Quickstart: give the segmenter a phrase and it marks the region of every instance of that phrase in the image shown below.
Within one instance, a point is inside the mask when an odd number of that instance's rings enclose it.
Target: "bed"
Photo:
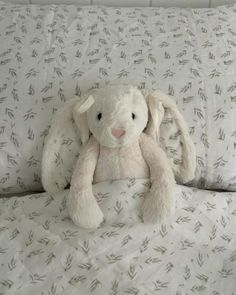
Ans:
[[[236,5],[205,9],[151,8],[117,8],[98,6],[53,5],[48,6],[4,4],[0,2],[0,227],[0,294],[110,294],[131,294],[135,295],[166,294],[181,295],[194,294],[231,295],[236,294],[236,106],[235,66],[236,58]],[[93,186],[94,193],[107,220],[96,230],[86,230],[75,226],[69,218],[66,205],[68,190],[53,194],[43,192],[41,181],[41,159],[44,139],[48,132],[52,116],[66,101],[91,89],[111,83],[133,83],[141,89],[160,89],[173,98],[186,119],[197,153],[197,166],[195,178],[189,185],[176,184],[176,213],[164,224],[143,224],[140,212],[141,203],[150,186],[149,179],[131,179],[102,182]],[[70,149],[73,142],[66,140],[65,148]]]

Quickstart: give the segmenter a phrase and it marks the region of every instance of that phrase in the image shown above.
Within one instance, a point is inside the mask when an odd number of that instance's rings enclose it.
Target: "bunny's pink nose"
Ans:
[[[117,138],[118,138],[122,137],[125,133],[125,130],[121,129],[112,128],[111,131],[112,135]]]

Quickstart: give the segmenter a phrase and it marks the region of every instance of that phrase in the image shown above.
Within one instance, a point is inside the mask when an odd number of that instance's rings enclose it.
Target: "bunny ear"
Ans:
[[[86,111],[93,105],[94,101],[94,99],[92,95],[91,94],[88,98],[84,97],[77,103],[73,109],[73,117],[78,127],[79,132],[81,140],[83,145],[88,141],[90,134],[90,133],[87,121]]]
[[[173,171],[177,180],[182,183],[190,182],[194,177],[196,162],[195,148],[189,134],[187,125],[183,117],[179,111],[174,101],[170,99],[167,95],[159,91],[156,91],[146,96],[150,114],[148,123],[145,132],[155,140],[158,141],[161,147],[166,153],[171,163]]]
[[[89,131],[87,121],[86,112],[91,105],[93,104],[94,100],[91,96],[87,97],[77,97],[69,101],[58,111],[53,119],[49,132],[45,140],[44,144],[42,160],[42,183],[45,190],[51,193],[63,190],[70,182],[74,167],[81,149],[82,144],[86,143],[89,137]]]

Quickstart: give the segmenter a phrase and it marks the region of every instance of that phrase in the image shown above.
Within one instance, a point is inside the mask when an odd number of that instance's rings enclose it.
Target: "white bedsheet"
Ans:
[[[43,295],[68,294],[82,295],[87,294],[111,295],[130,294],[141,295],[148,294],[159,294],[178,295],[195,294],[232,295],[236,293],[236,193],[220,193],[189,188],[182,186],[177,186],[177,208],[176,213],[167,224],[159,225],[148,225],[142,223],[140,213],[140,205],[143,200],[143,193],[148,190],[149,184],[146,180],[129,180],[99,183],[94,186],[94,192],[106,217],[106,222],[96,231],[86,230],[76,227],[68,218],[66,206],[66,199],[67,191],[54,195],[50,195],[46,193],[30,195],[24,197],[0,199],[0,294],[39,294]]]

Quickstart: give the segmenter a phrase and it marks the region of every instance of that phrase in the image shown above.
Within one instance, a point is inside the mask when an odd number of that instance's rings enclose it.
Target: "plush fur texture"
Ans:
[[[165,112],[170,114],[170,117],[174,119],[175,126],[180,138],[180,145],[182,150],[182,154],[181,165],[176,165],[172,160],[171,164],[174,171],[176,178],[179,182],[184,183],[191,181],[194,177],[195,170],[196,166],[196,154],[193,142],[190,138],[187,125],[183,117],[180,113],[175,103],[165,94],[159,91],[155,91],[147,96],[149,107],[151,114],[151,119],[148,124],[148,127],[151,132],[147,132],[150,136],[154,138],[158,138],[161,146],[163,150],[166,150],[168,139],[169,141],[167,129],[163,127],[164,131],[160,130],[161,121],[162,121],[165,115]],[[160,138],[157,137],[159,132]]]
[[[78,144],[79,157],[75,167],[71,164],[71,185],[68,200],[68,208],[69,214],[75,224],[87,228],[95,228],[100,225],[104,217],[97,203],[92,191],[92,183],[113,179],[132,178],[151,178],[151,191],[146,195],[142,208],[144,222],[162,222],[172,214],[174,210],[175,175],[184,182],[193,178],[195,166],[195,157],[194,148],[188,133],[186,125],[175,104],[165,95],[159,92],[155,92],[146,97],[136,87],[120,85],[121,86],[109,86],[93,91],[86,96],[70,101],[55,117],[44,147],[42,166],[42,181],[45,189],[50,192],[55,192],[63,189],[70,179],[63,177],[63,165],[59,168],[54,164],[53,155],[60,152],[63,145],[63,135],[72,130],[73,140],[78,143],[81,139],[82,147]],[[159,131],[167,112],[172,115],[180,137],[182,156],[183,160],[175,163],[168,158],[165,152],[165,146],[159,147],[157,142],[165,141]],[[66,156],[62,159],[66,162]]]
[[[99,156],[97,163],[96,169],[94,175],[94,183],[101,182],[101,181],[118,179],[135,178],[150,178],[149,167],[143,156],[143,154],[140,145],[140,138],[133,140],[132,143],[119,148],[111,148],[100,145]]]
[[[63,190],[67,186],[70,181],[71,176],[72,172],[67,174],[66,171],[73,171],[74,165],[74,159],[78,153],[80,149],[80,141],[81,135],[78,127],[73,119],[72,114],[73,110],[78,102],[77,98],[69,101],[59,110],[53,118],[49,132],[44,143],[44,146],[42,158],[42,173],[41,177],[42,183],[46,191],[50,193],[57,192]],[[66,138],[71,138],[72,143],[73,147],[69,152],[67,147],[66,154],[63,149],[64,145],[63,144]],[[65,165],[58,165],[55,155],[60,155],[60,158],[64,159],[63,164]]]

